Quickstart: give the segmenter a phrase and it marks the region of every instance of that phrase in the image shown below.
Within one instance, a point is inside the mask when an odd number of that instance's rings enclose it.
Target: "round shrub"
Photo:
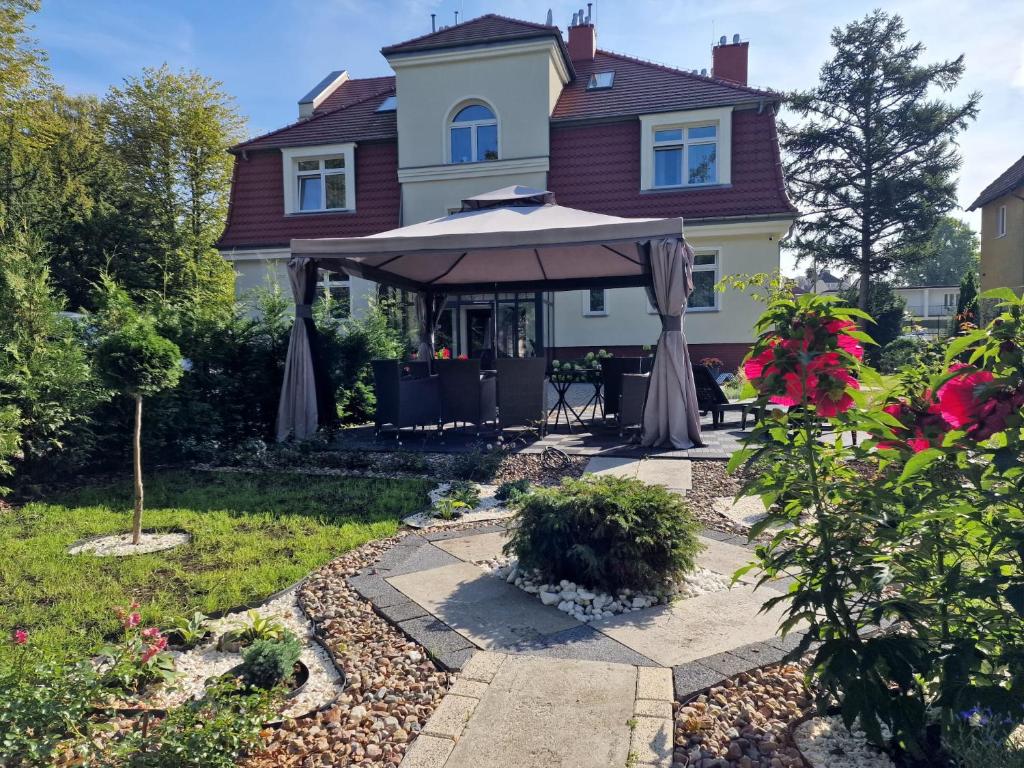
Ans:
[[[517,500],[518,518],[504,552],[518,556],[520,567],[536,569],[548,580],[568,580],[591,587],[609,590],[653,588],[692,569],[700,546],[696,537],[698,527],[682,498],[662,487],[649,485],[634,479],[587,476],[581,479],[565,479],[559,487],[537,489]]]

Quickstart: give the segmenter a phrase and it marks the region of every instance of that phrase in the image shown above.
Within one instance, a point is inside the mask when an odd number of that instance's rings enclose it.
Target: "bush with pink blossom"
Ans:
[[[811,674],[839,705],[848,724],[858,719],[870,738],[909,764],[949,766],[942,736],[955,730],[958,712],[979,706],[1016,725],[1024,718],[1024,357],[1024,301],[1007,292],[997,294],[999,315],[987,326],[951,340],[943,365],[933,370],[906,367],[893,377],[883,377],[863,362],[863,345],[872,342],[855,323],[871,319],[825,296],[774,296],[758,326],[759,335],[743,368],[765,413],[731,464],[750,467],[742,494],[761,496],[770,513],[751,533],[775,532],[757,551],[763,581],[791,576],[793,588],[766,601],[784,611],[783,633],[799,628],[808,631],[795,653],[813,651]]]

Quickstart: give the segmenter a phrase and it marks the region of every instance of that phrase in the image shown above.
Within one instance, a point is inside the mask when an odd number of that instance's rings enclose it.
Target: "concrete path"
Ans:
[[[673,753],[672,682],[670,671],[603,662],[557,660],[527,656],[517,656],[480,651],[466,665],[461,676],[439,706],[402,762],[402,768],[577,768],[641,766],[670,767]]]
[[[640,459],[613,457],[594,457],[588,461],[584,471],[600,476],[605,475],[638,479],[650,485],[661,485],[679,493],[684,493],[692,487],[692,462],[685,459],[648,458]]]

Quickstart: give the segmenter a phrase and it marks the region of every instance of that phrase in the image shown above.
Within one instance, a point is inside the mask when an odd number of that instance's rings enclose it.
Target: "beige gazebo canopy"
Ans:
[[[681,326],[686,300],[692,291],[693,252],[684,241],[682,218],[646,219],[623,218],[558,206],[549,191],[513,186],[463,200],[459,213],[364,237],[292,240],[289,267],[297,304],[297,323],[290,344],[278,426],[278,438],[309,436],[325,414],[316,412],[316,403],[325,401],[317,383],[315,334],[308,305],[312,300],[308,280],[314,281],[317,266],[416,292],[422,357],[432,354],[434,329],[446,294],[494,291],[552,291],[604,287],[646,286],[664,327],[659,341],[648,395],[642,440],[646,446],[670,442],[680,449],[701,443],[695,391]]]

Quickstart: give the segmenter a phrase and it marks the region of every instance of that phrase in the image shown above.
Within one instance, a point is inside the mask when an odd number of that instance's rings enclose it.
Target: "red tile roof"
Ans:
[[[984,189],[967,210],[973,210],[1009,193],[1024,184],[1024,156],[1022,156],[995,180]]]
[[[793,216],[796,210],[785,194],[777,139],[772,112],[749,109],[733,112],[732,182],[727,186],[666,191],[640,191],[641,127],[639,121],[624,121],[552,126],[548,189],[554,192],[559,204],[596,212],[628,217],[682,216],[684,220],[773,215]]]
[[[222,249],[245,248],[288,247],[291,238],[360,236],[399,227],[400,188],[397,176],[397,144],[393,141],[361,144],[355,154],[357,197],[357,210],[353,213],[332,213],[284,214],[284,189],[282,156],[278,150],[256,150],[235,158],[232,189],[225,231],[216,246]]]
[[[778,94],[738,85],[599,49],[594,60],[575,61],[577,77],[563,89],[552,116],[553,120],[576,120],[694,109],[754,102],[762,99],[778,101]],[[590,74],[608,71],[615,72],[612,88],[587,91]]]
[[[382,77],[349,79],[331,93],[315,110],[314,115],[346,107],[373,96],[393,94],[395,90],[395,76],[383,76]]]
[[[345,101],[345,95],[339,97],[340,106],[327,110],[319,110],[311,117],[241,143],[232,148],[233,152],[280,147],[289,147],[342,142],[393,139],[397,137],[396,112],[376,112],[385,97],[394,94],[393,84],[389,87],[382,87],[360,101]]]
[[[440,49],[550,36],[562,41],[561,33],[557,27],[519,20],[495,14],[488,14],[430,33],[382,48],[381,52],[385,57],[394,54],[418,52]]]

